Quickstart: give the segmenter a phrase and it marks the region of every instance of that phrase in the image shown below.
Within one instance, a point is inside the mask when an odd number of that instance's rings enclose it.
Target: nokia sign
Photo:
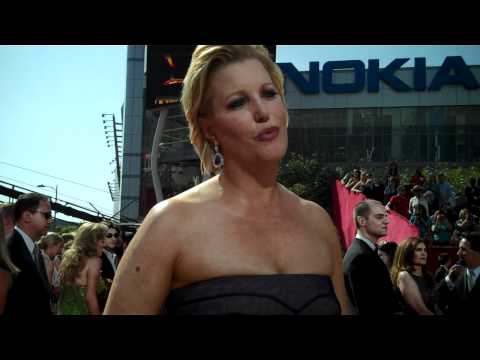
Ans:
[[[374,93],[379,91],[380,81],[386,83],[393,89],[400,92],[419,91],[437,91],[446,85],[460,85],[469,90],[479,89],[480,85],[471,71],[461,56],[451,56],[446,58],[428,86],[426,79],[426,58],[414,58],[413,79],[411,86],[399,79],[395,74],[410,58],[400,58],[394,60],[384,68],[380,69],[378,59],[368,60],[368,71],[366,71],[365,65],[361,60],[331,61],[324,63],[322,71],[322,89],[327,93],[355,93],[363,91],[366,83],[368,92]],[[278,63],[287,78],[293,82],[303,94],[320,94],[320,75],[319,62],[309,62],[308,80],[296,69],[292,63]],[[347,70],[353,71],[354,79],[352,83],[334,83],[333,78],[334,71]]]

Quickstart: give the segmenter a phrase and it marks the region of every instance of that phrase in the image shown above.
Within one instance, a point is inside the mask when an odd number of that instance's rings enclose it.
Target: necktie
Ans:
[[[474,286],[475,279],[474,272],[470,270],[468,270],[467,279],[468,292],[470,292]]]
[[[41,277],[43,282],[47,289],[49,289],[50,288],[47,276],[47,274],[44,261],[43,256],[40,249],[36,244],[34,247],[33,254],[34,260],[36,264],[37,269]]]

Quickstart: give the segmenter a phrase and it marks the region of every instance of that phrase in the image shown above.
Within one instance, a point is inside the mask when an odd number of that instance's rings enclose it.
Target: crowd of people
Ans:
[[[412,178],[417,194],[411,205],[407,188],[400,188],[398,170],[394,165],[388,168],[385,184],[381,186],[359,168],[343,181],[351,191],[366,193],[369,200],[358,202],[353,214],[357,229],[354,241],[343,256],[335,225],[326,211],[318,204],[305,200],[277,182],[279,164],[288,149],[288,114],[284,93],[284,80],[282,72],[262,45],[198,45],[195,50],[183,84],[181,101],[190,130],[190,139],[200,158],[202,172],[215,175],[195,187],[155,205],[149,212],[123,255],[116,252],[121,235],[115,226],[99,223],[83,223],[68,243],[47,232],[52,219],[49,199],[36,193],[21,195],[15,204],[13,220],[4,219],[7,237],[0,230],[0,312],[7,314],[108,314],[234,315],[464,314],[478,313],[480,306],[480,237],[473,231],[466,231],[465,213],[457,234],[459,263],[451,266],[445,258],[435,276],[430,276],[426,264],[429,241],[443,243],[441,211],[453,208],[451,188],[440,175],[434,188],[418,173]],[[378,243],[388,230],[388,209],[421,219],[423,215],[437,214],[423,238],[409,238],[397,246]]]
[[[425,240],[420,237],[411,237],[398,244],[391,242],[378,243],[379,239],[387,234],[388,222],[388,214],[384,205],[377,200],[369,199],[357,204],[354,214],[357,230],[354,241],[347,251],[343,259],[343,269],[345,276],[345,282],[354,314],[367,314],[438,315],[467,315],[480,314],[480,237],[478,233],[471,232],[461,237],[457,253],[459,261],[452,265],[452,258],[446,253],[441,253],[438,259],[439,267],[432,275],[426,267],[428,250]]]
[[[379,179],[366,169],[355,168],[343,177],[342,182],[346,188],[355,193],[363,193],[367,198],[377,200],[383,203],[388,211],[393,210],[407,219],[418,228],[420,235],[427,245],[450,246],[457,246],[462,236],[471,232],[480,232],[480,178],[471,178],[469,185],[465,187],[463,194],[456,194],[453,187],[443,173],[433,174],[427,179],[421,167],[417,168],[415,172],[411,177],[409,182],[401,184],[398,167],[396,161],[392,161],[387,164],[383,179]]]
[[[113,222],[97,223],[83,223],[75,231],[61,234],[48,231],[52,219],[49,199],[38,193],[29,193],[20,196],[15,204],[3,204],[0,209],[1,220],[0,240],[0,314],[47,314],[70,315],[102,314],[119,261],[128,243],[122,239],[122,232]],[[39,299],[33,302],[28,299]]]
[[[350,191],[363,193],[368,200],[360,202],[356,207],[354,214],[357,230],[355,240],[345,254],[343,261],[346,287],[356,313],[365,314],[384,313],[413,315],[464,314],[478,314],[480,309],[480,256],[480,227],[478,221],[480,205],[480,189],[475,178],[470,179],[470,185],[465,188],[465,202],[458,201],[452,186],[448,182],[443,174],[431,175],[428,182],[419,167],[408,184],[400,184],[397,163],[391,162],[387,166],[383,183],[379,182],[364,169],[355,169],[343,178],[342,182]],[[419,236],[405,239],[398,244],[384,240],[380,244],[379,239],[387,235],[388,221],[388,212],[392,210],[403,216],[418,228]],[[454,263],[448,252],[443,252],[438,256],[436,271],[432,274],[427,267],[428,250],[433,246],[457,246],[458,261]],[[372,297],[379,301],[372,302]]]

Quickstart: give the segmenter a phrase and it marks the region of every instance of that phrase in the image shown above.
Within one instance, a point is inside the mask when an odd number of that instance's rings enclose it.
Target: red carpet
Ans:
[[[355,223],[353,217],[353,211],[357,203],[366,199],[365,195],[352,193],[348,190],[337,180],[332,189],[333,215],[333,220],[338,230],[344,250],[348,249],[355,235],[356,231]],[[390,212],[388,230],[387,236],[381,239],[399,243],[409,237],[419,235],[418,229],[405,218],[394,211]]]

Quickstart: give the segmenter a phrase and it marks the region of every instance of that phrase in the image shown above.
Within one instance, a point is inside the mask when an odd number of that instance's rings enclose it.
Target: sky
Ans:
[[[90,202],[100,211],[109,215],[113,215],[113,205],[106,181],[114,181],[113,166],[108,164],[115,158],[113,147],[107,148],[101,113],[114,113],[118,123],[121,118],[120,112],[125,96],[127,46],[38,46],[0,46],[0,127],[1,131],[0,154],[0,180],[54,197],[54,189],[35,187],[41,184],[58,188],[58,198],[93,210]],[[8,202],[7,197],[0,196],[1,201]],[[66,216],[58,215],[62,219],[73,220]]]
[[[113,147],[107,147],[101,113],[114,113],[118,123],[121,118],[120,110],[125,98],[127,46],[78,45],[74,46],[37,46],[0,46],[0,180],[54,197],[55,191],[49,188],[37,188],[40,183],[58,189],[58,198],[90,209],[96,208],[106,215],[113,216],[113,203],[106,183],[114,180],[114,166],[109,163],[115,158]],[[368,59],[379,59],[382,68],[396,58],[407,57],[413,59],[403,66],[412,66],[414,57],[426,57],[428,66],[440,66],[446,56],[461,55],[468,65],[480,65],[480,45],[458,46],[437,46],[415,45],[411,46],[321,45],[296,46],[278,45],[277,50],[277,62],[292,62],[300,71],[307,70],[310,61],[319,61],[321,66],[325,61],[346,60],[362,60],[366,65]],[[58,217],[72,221],[79,221],[59,213]],[[0,194],[0,201],[8,203],[8,198]]]

